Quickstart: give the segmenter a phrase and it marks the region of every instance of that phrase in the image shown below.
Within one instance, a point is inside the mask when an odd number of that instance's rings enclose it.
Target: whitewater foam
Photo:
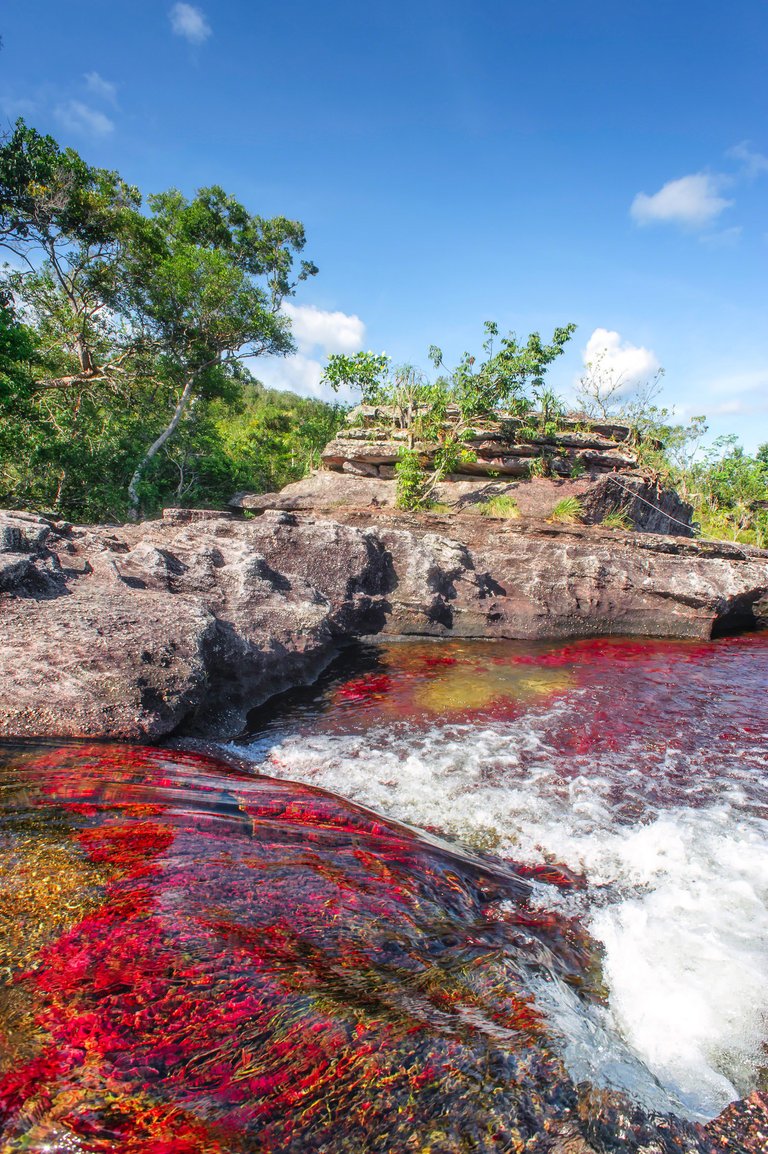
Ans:
[[[667,747],[652,749],[633,740],[593,765],[588,756],[561,759],[546,739],[566,705],[560,702],[510,722],[436,725],[416,732],[403,722],[355,733],[293,733],[239,747],[261,772],[315,784],[417,827],[435,830],[473,846],[525,862],[560,861],[587,878],[587,889],[550,897],[583,918],[589,931],[604,946],[604,974],[610,993],[608,1015],[629,1046],[691,1118],[709,1118],[754,1086],[768,1028],[768,827],[761,804],[765,790],[758,769],[765,755],[737,749],[727,772],[718,773],[715,759]],[[604,1054],[605,1080],[613,1085],[617,1055]]]

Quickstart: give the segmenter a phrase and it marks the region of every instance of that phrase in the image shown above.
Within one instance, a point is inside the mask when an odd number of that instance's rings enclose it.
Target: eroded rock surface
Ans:
[[[155,740],[176,731],[222,736],[237,733],[248,709],[286,687],[313,678],[344,637],[379,633],[531,638],[618,634],[703,638],[730,628],[765,624],[768,601],[768,552],[732,545],[606,530],[595,526],[562,526],[461,515],[402,514],[388,509],[346,508],[329,513],[271,510],[249,521],[223,515],[169,511],[163,520],[125,527],[77,527],[25,514],[0,513],[0,735],[86,735]]]
[[[610,514],[620,514],[627,526],[638,531],[692,537],[692,508],[671,489],[665,489],[639,473],[610,473],[594,477],[572,478],[541,477],[522,480],[495,479],[454,475],[434,487],[432,498],[439,505],[458,512],[481,512],[486,502],[499,497],[512,498],[522,519],[546,520],[563,499],[574,498],[579,502],[581,520],[587,524],[599,524]],[[245,492],[236,494],[230,503],[233,509],[260,512],[269,509],[334,512],[344,508],[361,507],[394,509],[396,505],[396,480],[367,475],[350,469],[342,473],[320,470],[276,493],[253,494]]]

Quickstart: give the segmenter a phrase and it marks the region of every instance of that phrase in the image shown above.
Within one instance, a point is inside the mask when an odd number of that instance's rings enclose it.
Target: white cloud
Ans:
[[[351,353],[363,348],[365,336],[365,323],[357,316],[338,311],[323,310],[311,305],[297,305],[285,301],[283,311],[291,321],[292,332],[298,346],[298,353],[288,357],[266,357],[250,362],[249,366],[256,377],[269,387],[289,390],[304,396],[347,403],[353,402],[355,398],[349,389],[341,389],[337,395],[329,386],[321,383],[326,355],[333,353]]]
[[[712,248],[731,248],[738,244],[744,229],[740,226],[734,226],[729,228],[701,234],[699,238],[700,242]]]
[[[727,156],[741,162],[743,175],[750,178],[754,178],[764,172],[768,172],[768,157],[751,149],[748,141],[743,141],[728,150]]]
[[[669,182],[654,194],[638,193],[633,200],[630,211],[631,215],[636,222],[642,225],[653,223],[670,223],[693,228],[706,226],[718,217],[722,211],[734,203],[718,195],[727,178],[714,174],[696,173]]]
[[[328,399],[332,396],[331,390],[321,385],[323,364],[301,352],[289,357],[264,357],[248,362],[249,367],[256,377],[267,387],[292,391],[304,396]]]
[[[174,5],[170,11],[170,19],[173,33],[186,39],[193,44],[201,44],[211,35],[212,30],[202,10],[188,3],[180,2]]]
[[[103,113],[77,100],[71,100],[57,106],[54,111],[56,117],[63,127],[73,132],[94,136],[105,136],[112,132],[114,127],[112,120]]]
[[[641,346],[636,346],[624,340],[618,332],[597,327],[592,334],[582,354],[585,367],[599,367],[599,371],[605,378],[620,384],[618,394],[628,391],[652,377],[661,369],[660,363],[655,353],[651,350]]]
[[[104,78],[96,71],[84,74],[87,89],[97,98],[113,104],[116,103],[117,86]]]
[[[307,352],[320,347],[325,353],[352,353],[362,348],[365,337],[365,325],[358,316],[346,314],[340,311],[328,311],[320,309],[313,305],[295,305],[287,301],[283,306],[283,310],[290,320],[293,334],[301,352]]]

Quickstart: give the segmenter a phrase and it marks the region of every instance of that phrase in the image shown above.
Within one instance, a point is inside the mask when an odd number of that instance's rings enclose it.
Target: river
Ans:
[[[0,850],[5,861],[0,888],[0,1112],[5,1150],[188,1154],[247,1151],[548,1151],[581,1135],[593,1150],[711,1151],[704,1124],[732,1101],[765,1084],[768,973],[768,634],[701,643],[613,638],[552,643],[411,640],[350,646],[313,687],[289,692],[252,712],[246,734],[221,749],[222,763],[194,752],[72,742],[7,744],[1,752]]]

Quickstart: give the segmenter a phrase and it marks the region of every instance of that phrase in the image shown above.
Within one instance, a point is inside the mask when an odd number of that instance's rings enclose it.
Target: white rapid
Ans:
[[[760,701],[748,732],[722,734],[723,715],[698,708],[695,738],[654,731],[652,723],[629,725],[621,741],[579,754],[557,737],[572,732],[597,705],[594,687],[583,684],[554,700],[527,703],[517,716],[456,721],[444,716],[428,721],[370,715],[366,724],[351,729],[309,724],[257,736],[240,749],[260,772],[299,780],[333,791],[382,813],[523,863],[559,862],[584,877],[585,887],[562,892],[541,884],[539,901],[574,914],[603,946],[608,1022],[690,1118],[707,1119],[757,1084],[760,1068],[768,1064],[768,726],[762,727]],[[711,680],[691,692],[711,694]],[[604,1053],[606,1069],[617,1055]]]

